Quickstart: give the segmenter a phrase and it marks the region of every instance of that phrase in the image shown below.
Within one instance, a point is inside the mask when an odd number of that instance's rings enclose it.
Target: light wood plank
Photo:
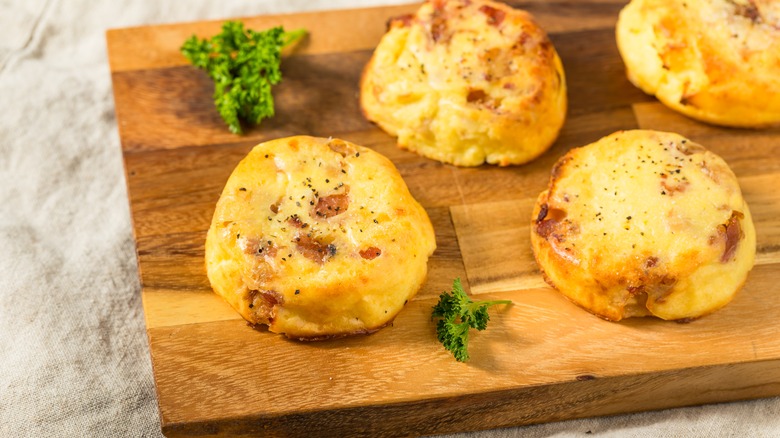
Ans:
[[[145,318],[147,330],[164,327],[232,320],[243,321],[242,317],[229,305],[209,289],[196,291],[169,290],[150,287],[144,287],[142,295],[145,312]]]
[[[728,375],[744,372],[731,364],[771,361],[777,369],[780,344],[773,329],[780,302],[771,299],[777,265],[757,266],[743,290],[727,308],[689,324],[677,324],[650,318],[633,319],[620,323],[608,322],[586,313],[550,289],[533,289],[484,295],[488,298],[513,300],[514,305],[493,309],[490,330],[473,334],[470,345],[471,361],[467,364],[455,362],[436,340],[430,313],[435,299],[411,301],[392,326],[368,337],[341,339],[316,343],[292,342],[270,332],[252,330],[241,321],[221,321],[150,329],[150,341],[156,356],[157,385],[167,390],[160,393],[163,424],[197,423],[219,418],[255,418],[259,426],[275,423],[274,419],[311,411],[332,412],[324,418],[338,419],[341,411],[369,406],[380,407],[409,404],[408,414],[422,426],[422,417],[433,422],[420,431],[441,431],[428,411],[414,413],[414,404],[430,405],[450,398],[454,404],[474,396],[487,402],[486,415],[511,406],[517,416],[506,424],[562,418],[560,397],[564,397],[577,414],[626,412],[653,403],[652,395],[661,386],[674,395],[672,383],[722,391],[734,391],[746,396],[758,376],[741,376],[738,386]],[[597,393],[639,375],[655,382],[610,395]],[[501,401],[500,393],[529,390],[538,388],[531,413],[523,413],[528,406],[523,396]],[[379,408],[372,421],[379,426],[389,421],[386,412]],[[680,392],[681,399],[696,403],[699,399]],[[479,428],[480,422],[472,417],[467,428]],[[280,433],[287,431],[288,423],[277,424]],[[557,391],[560,384],[570,384],[565,393]],[[585,399],[592,400],[585,408],[576,404]],[[685,374],[686,383],[677,379]]]
[[[547,287],[536,264],[529,240],[530,220],[535,199],[531,198],[514,201],[501,201],[490,203],[463,205],[451,207],[451,212],[468,277],[471,293],[476,294],[530,289]]]

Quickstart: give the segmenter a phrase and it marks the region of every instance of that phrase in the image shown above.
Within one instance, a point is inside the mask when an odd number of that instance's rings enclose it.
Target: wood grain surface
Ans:
[[[509,2],[533,13],[550,34],[567,73],[570,109],[560,138],[546,154],[528,165],[505,168],[486,166],[464,169],[438,163],[397,148],[394,139],[364,120],[357,105],[358,79],[390,17],[415,10],[417,5],[244,18],[247,27],[306,27],[311,35],[283,60],[283,82],[274,90],[277,116],[240,136],[231,135],[213,107],[211,82],[204,73],[188,66],[178,48],[191,33],[207,37],[219,31],[220,20],[112,30],[106,35],[137,250],[145,314],[163,431],[168,436],[400,436],[472,430],[778,395],[780,391],[780,343],[774,324],[780,314],[780,300],[774,300],[780,277],[780,130],[734,130],[705,125],[675,114],[628,83],[614,40],[614,25],[623,0]],[[299,134],[339,137],[374,149],[393,160],[415,197],[429,211],[439,247],[430,261],[428,281],[390,327],[368,336],[304,344],[249,326],[211,290],[204,271],[203,242],[220,192],[231,171],[252,146],[266,139]],[[610,324],[576,307],[543,283],[530,249],[529,226],[532,204],[547,182],[552,164],[570,148],[585,145],[617,130],[635,127],[679,132],[721,155],[737,174],[757,228],[757,262],[745,286],[730,305],[712,315],[685,325],[644,318]],[[472,335],[469,363],[458,363],[438,344],[430,314],[440,292],[450,287],[454,278],[461,277],[475,296],[514,300],[512,305],[494,311],[489,329]]]

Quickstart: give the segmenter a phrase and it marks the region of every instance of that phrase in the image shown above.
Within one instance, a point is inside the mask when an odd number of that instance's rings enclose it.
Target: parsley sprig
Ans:
[[[451,352],[457,361],[464,362],[469,359],[468,349],[469,329],[473,328],[481,331],[485,329],[489,320],[488,307],[499,304],[510,304],[512,300],[474,301],[465,293],[459,278],[454,280],[452,292],[443,292],[438,303],[433,308],[433,318],[440,318],[437,324],[437,337],[444,347]]]
[[[213,97],[218,112],[228,125],[231,132],[238,134],[242,133],[240,120],[257,125],[261,120],[274,116],[274,103],[270,88],[281,81],[280,65],[282,48],[292,43],[305,35],[307,30],[301,29],[286,33],[282,27],[276,27],[260,32],[249,29],[245,30],[242,22],[228,21],[223,24],[221,33],[209,39],[200,39],[194,35],[185,41],[181,49],[182,54],[195,66],[206,71],[216,84]]]

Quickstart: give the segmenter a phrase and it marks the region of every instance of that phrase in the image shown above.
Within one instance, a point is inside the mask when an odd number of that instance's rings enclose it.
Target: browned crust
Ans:
[[[379,326],[371,328],[367,328],[355,331],[324,335],[300,336],[291,336],[285,333],[285,336],[291,340],[307,342],[316,341],[321,341],[338,339],[346,337],[362,335],[369,335],[393,324],[395,316],[393,318]]]

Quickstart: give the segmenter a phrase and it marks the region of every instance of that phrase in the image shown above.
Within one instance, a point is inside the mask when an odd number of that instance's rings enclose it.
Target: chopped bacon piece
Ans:
[[[301,221],[300,217],[296,214],[288,218],[287,222],[292,226],[296,228],[302,229],[308,227],[308,224],[305,223]]]
[[[637,286],[629,286],[626,288],[627,292],[631,295],[645,294],[646,293],[644,285],[641,285]]]
[[[686,188],[689,184],[687,181],[680,181],[676,184],[673,182],[668,182],[665,178],[661,180],[661,185],[670,196],[674,195],[674,193],[679,192],[684,192]]]
[[[546,239],[558,228],[559,223],[565,219],[567,215],[565,211],[553,208],[551,210],[546,203],[542,205],[536,220],[536,230],[537,234]]]
[[[749,0],[747,4],[743,4],[733,3],[735,7],[735,14],[746,18],[750,20],[754,23],[758,23],[762,21],[763,18],[759,9],[755,4],[753,0]]]
[[[307,234],[298,234],[294,240],[298,249],[304,257],[316,262],[321,263],[325,262],[330,257],[336,254],[336,246],[313,238]]]
[[[744,216],[741,212],[733,211],[732,215],[727,223],[719,227],[719,231],[725,236],[725,241],[724,252],[721,258],[721,262],[725,263],[731,260],[735,257],[738,243],[744,237],[744,233],[741,227],[740,220]]]
[[[483,13],[487,16],[487,20],[489,25],[498,26],[502,23],[506,15],[505,11],[498,9],[492,7],[488,5],[484,5],[479,8],[479,11]]]
[[[381,255],[381,253],[382,253],[380,249],[372,246],[364,250],[359,251],[361,257],[368,260],[372,260]]]
[[[253,254],[259,256],[275,257],[277,252],[277,247],[270,241],[264,241],[260,238],[247,238],[241,245],[245,254]]]
[[[674,145],[676,149],[682,153],[687,156],[692,155],[696,153],[701,153],[705,151],[704,147],[696,143],[688,142],[690,141],[683,140],[683,141]]]
[[[349,205],[349,199],[347,193],[343,194],[335,194],[319,198],[314,208],[314,214],[319,217],[328,218],[338,215],[346,211]]]
[[[435,12],[443,12],[446,6],[447,1],[445,0],[432,0],[431,2]]]
[[[434,19],[431,24],[431,36],[434,42],[439,42],[442,38],[446,31],[446,22],[442,19]]]
[[[470,89],[468,94],[467,97],[467,102],[471,103],[484,101],[487,95],[486,94],[484,90],[480,89]]]
[[[657,264],[659,260],[657,257],[653,256],[649,257],[648,257],[645,262],[645,268],[648,269],[653,267]]]
[[[410,14],[401,15],[396,17],[390,18],[387,22],[386,26],[387,30],[388,30],[395,25],[399,27],[409,27],[412,23],[414,19],[414,15]]]
[[[432,3],[434,9],[431,17],[430,26],[431,37],[434,42],[438,42],[444,38],[446,41],[447,25],[447,19],[445,9],[446,1],[434,0]]]
[[[354,153],[356,151],[352,147],[343,141],[338,139],[333,139],[328,143],[328,147],[335,152],[339,153],[342,157],[346,157],[346,156]]]
[[[542,221],[546,217],[548,212],[548,208],[549,208],[547,203],[545,203],[541,205],[539,214],[538,215],[536,221],[537,223]]]
[[[255,309],[255,313],[271,322],[276,316],[277,310],[276,306],[284,303],[284,297],[278,292],[271,290],[249,290],[249,307]]]

